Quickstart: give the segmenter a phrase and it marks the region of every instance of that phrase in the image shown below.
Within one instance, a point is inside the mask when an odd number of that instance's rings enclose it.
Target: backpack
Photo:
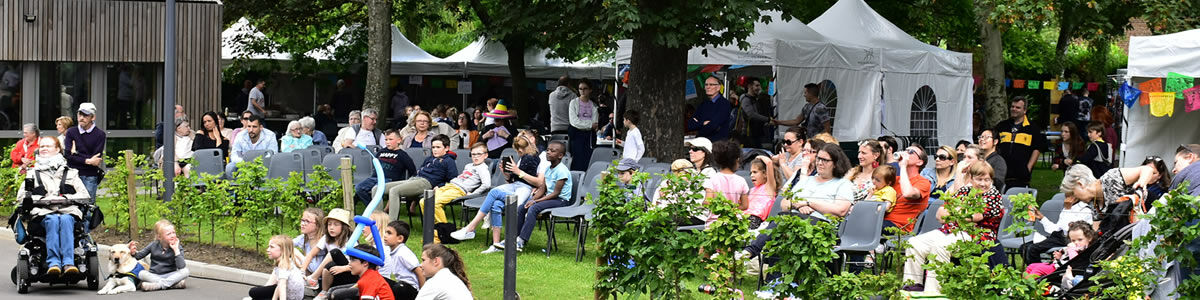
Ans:
[[[462,241],[456,239],[451,236],[451,233],[457,230],[456,226],[452,223],[436,223],[434,226],[434,232],[438,239],[442,244],[457,244]]]

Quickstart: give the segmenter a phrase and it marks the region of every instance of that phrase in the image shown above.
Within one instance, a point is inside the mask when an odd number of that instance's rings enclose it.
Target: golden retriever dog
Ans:
[[[105,286],[96,293],[100,295],[110,295],[134,291],[137,291],[137,273],[147,268],[143,264],[133,258],[127,245],[125,244],[114,244],[110,249],[110,257],[108,267],[110,274],[107,278],[107,282]]]

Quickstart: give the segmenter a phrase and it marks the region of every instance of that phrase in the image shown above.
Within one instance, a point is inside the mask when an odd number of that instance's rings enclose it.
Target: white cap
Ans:
[[[83,102],[85,103],[81,103],[78,109],[78,112],[87,115],[95,115],[96,111],[96,107],[93,103],[89,102]]]
[[[712,152],[712,142],[708,139],[703,137],[699,137],[691,140],[685,141],[685,144],[689,144],[692,146],[700,147],[704,148],[710,152]]]

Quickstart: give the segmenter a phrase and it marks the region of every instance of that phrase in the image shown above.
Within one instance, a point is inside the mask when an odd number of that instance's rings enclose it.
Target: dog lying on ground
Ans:
[[[100,295],[109,295],[122,293],[136,291],[139,281],[137,277],[138,272],[147,269],[144,265],[133,258],[127,245],[123,244],[114,244],[110,249],[110,257],[108,267],[110,274],[107,278],[107,282],[105,286],[96,293]]]

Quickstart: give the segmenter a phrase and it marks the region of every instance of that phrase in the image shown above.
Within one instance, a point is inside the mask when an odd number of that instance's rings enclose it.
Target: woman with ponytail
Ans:
[[[473,299],[464,263],[459,255],[455,250],[448,248],[441,244],[426,244],[423,249],[421,257],[422,261],[420,269],[426,278],[425,285],[421,287],[416,299],[456,300],[463,299]]]

